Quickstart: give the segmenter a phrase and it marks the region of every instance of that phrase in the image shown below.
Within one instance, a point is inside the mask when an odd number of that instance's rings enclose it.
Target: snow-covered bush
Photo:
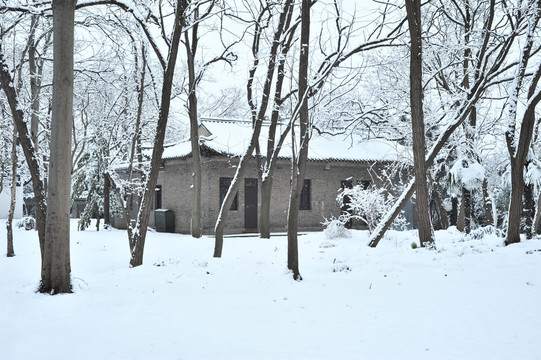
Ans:
[[[491,225],[483,227],[481,227],[471,231],[470,235],[469,233],[469,238],[477,240],[480,240],[484,238],[489,235],[493,235],[502,238],[504,237],[504,232],[501,230]]]
[[[470,158],[459,158],[451,168],[450,171],[452,185],[454,185],[458,187],[463,186],[467,189],[471,191],[476,189],[480,189],[482,185],[485,178],[485,170],[483,166],[478,162]]]
[[[325,226],[324,233],[327,239],[350,238],[351,234],[349,230],[345,228],[345,224],[347,221],[342,220],[344,219],[332,217],[331,219],[325,219],[325,222],[322,224]]]
[[[353,219],[362,221],[367,227],[371,234],[382,218],[390,209],[395,203],[396,199],[386,188],[380,187],[379,188],[373,185],[367,188],[363,184],[359,184],[351,188],[345,188],[340,191],[337,197],[337,200],[343,210],[347,210],[347,213],[342,214],[338,219],[344,224]],[[401,213],[394,222],[399,227],[403,227],[407,226],[407,221]]]
[[[28,230],[32,230],[35,229],[35,219],[32,217],[28,216],[20,219],[15,224],[17,228],[23,228],[28,231]]]

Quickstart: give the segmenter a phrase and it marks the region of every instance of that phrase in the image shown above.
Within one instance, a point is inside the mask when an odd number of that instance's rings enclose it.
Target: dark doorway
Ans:
[[[257,232],[258,224],[258,178],[246,178],[245,181],[245,228],[246,232]]]

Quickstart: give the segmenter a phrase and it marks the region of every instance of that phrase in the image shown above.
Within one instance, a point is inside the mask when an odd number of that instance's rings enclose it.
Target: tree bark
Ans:
[[[451,199],[451,203],[452,207],[450,215],[450,225],[453,226],[457,226],[458,212],[458,199],[456,196],[452,196]]]
[[[260,237],[268,239],[270,238],[270,211],[271,207],[272,185],[272,174],[268,174],[264,179],[261,179],[261,199],[260,212],[259,223]]]
[[[17,168],[18,164],[17,149],[17,132],[16,127],[17,126],[13,125],[12,150],[11,156],[12,168],[12,179],[10,191],[10,204],[7,221],[6,220],[7,240],[7,252],[6,256],[11,257],[15,256],[13,240],[13,220],[16,202],[17,180]]]
[[[422,43],[421,4],[421,0],[406,0],[406,6],[411,42],[410,55],[410,99],[412,123],[414,166],[416,189],[416,204],[420,246],[431,246],[434,242],[434,234],[430,218],[429,209],[429,199],[426,176],[426,165],[425,160],[426,152],[423,107],[422,66]]]
[[[104,229],[109,229],[110,225],[110,182],[109,177],[105,174],[103,174],[104,180]]]
[[[202,179],[201,159],[199,139],[199,134],[198,107],[196,90],[197,86],[197,82],[195,68],[195,57],[198,45],[198,35],[197,33],[198,27],[197,23],[191,28],[192,35],[191,40],[188,31],[185,31],[185,35],[184,44],[186,49],[188,73],[188,110],[190,122],[190,134],[192,161],[192,201],[191,224],[191,233],[193,238],[200,238],[202,234],[201,207],[201,197]],[[194,16],[198,17],[198,11],[196,8]]]
[[[516,109],[523,82],[526,75],[526,68],[531,57],[534,41],[537,37],[535,34],[541,13],[541,0],[531,1],[531,9],[533,17],[529,25],[526,40],[522,49],[513,88],[509,100],[509,114],[508,127],[505,132],[507,147],[511,161],[511,193],[508,217],[507,237],[505,245],[520,242],[520,225],[522,213],[524,185],[524,168],[528,154],[535,124],[535,118],[536,106],[541,100],[541,92],[537,88],[541,75],[541,63],[539,63],[529,84],[527,95],[527,106],[520,122],[520,128],[517,139],[516,129],[517,115]]]
[[[431,206],[431,210],[433,222],[433,227],[438,230],[443,229],[447,229],[449,226],[447,215],[447,213],[444,208],[441,200],[440,193],[440,187],[437,183],[433,183],[432,195],[430,204]],[[436,228],[436,223],[439,226]]]
[[[492,199],[489,194],[488,191],[488,182],[486,178],[485,178],[483,182],[482,188],[484,201],[485,221],[485,226],[487,226],[491,225],[496,226],[494,222],[493,210]]]
[[[49,173],[45,238],[45,256],[42,265],[40,292],[54,294],[71,292],[70,235],[70,218],[71,158],[71,140],[73,101],[73,78],[74,24],[75,0],[68,1],[53,0],[52,6],[53,12],[53,90]]]
[[[541,215],[540,211],[541,203],[541,193],[540,193],[537,200],[537,204],[535,216],[533,226],[533,233],[535,234],[539,234],[538,228],[539,230],[539,224],[541,220]]]
[[[526,183],[528,184],[524,184],[524,207],[523,211],[524,221],[524,232],[527,239],[532,239],[534,233],[533,228],[535,210],[534,189],[534,185],[530,183]]]
[[[270,239],[270,212],[272,197],[273,176],[276,166],[276,162],[282,146],[283,142],[289,131],[289,126],[282,132],[278,141],[276,141],[276,132],[280,118],[280,108],[282,101],[282,91],[286,73],[285,66],[287,55],[295,38],[295,31],[291,31],[289,37],[281,49],[281,55],[278,64],[274,95],[274,106],[272,111],[267,142],[267,151],[264,168],[260,173],[261,187],[261,207],[259,223],[260,237]],[[285,27],[289,29],[293,14],[293,6],[286,10],[288,14]]]
[[[462,86],[464,89],[468,89],[470,86],[469,70],[472,57],[472,50],[470,47],[470,39],[472,24],[472,19],[470,5],[467,1],[464,8],[464,40],[466,47],[464,51],[463,64],[463,72],[464,76]],[[473,198],[471,189],[467,189],[463,184],[462,188],[461,215],[463,223],[463,228],[459,229],[467,234],[471,232],[473,209]],[[476,107],[473,107],[469,115],[469,121],[465,123],[464,129],[466,141],[466,151],[470,158],[474,158],[475,151],[473,147],[475,136],[477,113]]]
[[[467,189],[463,185],[462,189],[462,193],[460,209],[459,216],[460,214],[457,224],[457,229],[462,232],[469,234],[471,231],[472,206],[472,195],[471,191]]]
[[[38,142],[39,120],[39,115],[38,117],[40,103],[39,98],[40,87],[38,84],[38,73],[36,63],[36,57],[35,30],[39,21],[39,17],[36,15],[32,15],[31,20],[31,29],[29,41],[28,53],[30,77],[31,103],[31,121],[30,132],[32,141],[33,141],[35,150],[38,151]]]
[[[523,165],[516,160],[512,160],[511,165],[511,185],[510,203],[508,213],[507,238],[504,244],[508,245],[514,243],[520,242],[520,225],[522,212],[524,183],[523,172]]]
[[[293,278],[298,281],[302,280],[299,270],[298,241],[298,221],[300,201],[300,197],[305,175],[308,154],[311,126],[309,117],[308,98],[308,79],[309,57],[310,23],[310,0],[303,0],[301,7],[301,29],[300,42],[298,91],[300,104],[299,111],[300,133],[300,138],[298,158],[295,158],[295,148],[292,149],[292,178],[287,220],[288,228],[288,267],[293,273]],[[292,130],[292,147],[296,143],[295,134]]]

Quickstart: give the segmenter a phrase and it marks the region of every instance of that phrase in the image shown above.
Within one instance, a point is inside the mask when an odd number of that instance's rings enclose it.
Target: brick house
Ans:
[[[408,151],[395,143],[382,140],[373,140],[355,143],[349,138],[314,136],[310,144],[309,157],[301,203],[299,219],[299,230],[321,230],[324,219],[340,215],[341,210],[336,198],[338,190],[342,187],[357,184],[365,185],[372,183],[381,187],[381,182],[374,174],[380,173],[390,163],[396,161]],[[202,228],[204,234],[212,234],[222,201],[235,172],[239,157],[247,146],[251,132],[251,123],[242,121],[228,121],[220,119],[204,119],[200,125],[202,168]],[[150,227],[155,225],[155,209],[168,209],[174,213],[174,231],[178,233],[190,233],[191,213],[191,178],[192,170],[190,141],[164,148],[150,222]],[[236,198],[228,216],[225,233],[256,232],[258,227],[258,211],[260,204],[259,183],[255,159],[251,159],[249,163]],[[290,145],[284,144],[273,178],[273,187],[271,205],[271,232],[286,232],[290,179]],[[265,126],[262,131],[262,139],[266,139]],[[358,223],[353,223],[352,227],[363,227]]]

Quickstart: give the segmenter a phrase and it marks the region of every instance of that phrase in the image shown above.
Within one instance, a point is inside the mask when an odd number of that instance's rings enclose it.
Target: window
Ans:
[[[309,179],[305,179],[303,183],[303,185],[301,193],[299,210],[311,210],[311,180]]]
[[[225,198],[230,185],[232,180],[232,178],[227,178],[221,177],[219,180],[219,186],[220,206],[221,206]],[[237,193],[230,208],[230,210],[238,210],[238,193]]]
[[[358,179],[357,184],[362,187],[361,188],[362,190],[366,190],[370,187],[371,183],[371,181],[369,180],[359,180]]]
[[[156,187],[154,196],[155,200],[154,205],[155,205],[155,209],[161,209],[162,207],[162,185],[157,185]]]
[[[352,180],[350,179],[346,179],[348,180],[341,180],[341,188],[343,189],[347,188],[348,189],[352,189],[353,187]]]

